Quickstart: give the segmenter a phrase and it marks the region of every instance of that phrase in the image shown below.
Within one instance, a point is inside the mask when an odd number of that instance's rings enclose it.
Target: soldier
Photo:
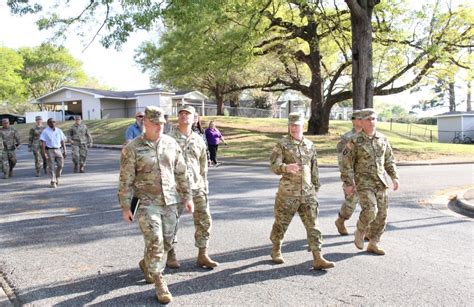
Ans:
[[[41,167],[42,165],[45,175],[47,171],[47,165],[46,161],[43,157],[41,150],[40,136],[45,127],[43,125],[42,116],[35,116],[36,126],[30,129],[29,136],[29,140],[28,147],[30,152],[33,152],[35,163],[36,177],[40,176]]]
[[[1,170],[4,174],[4,177],[2,178],[7,179],[8,177],[9,169],[8,162],[8,158],[7,153],[4,147],[3,138],[3,134],[0,133],[0,172]]]
[[[390,144],[385,136],[376,130],[376,112],[372,109],[363,109],[360,114],[362,121],[362,131],[353,135],[343,151],[343,156],[341,173],[341,177],[345,186],[345,192],[349,195],[353,195],[356,189],[358,194],[361,211],[357,224],[357,228],[354,234],[354,242],[357,248],[362,250],[364,247],[364,234],[370,240],[367,249],[368,252],[384,256],[385,252],[382,248],[378,247],[378,243],[384,231],[386,222],[388,202],[387,194],[387,190],[389,186],[384,173],[387,172],[392,181],[394,191],[399,189],[399,185],[398,176],[395,161]],[[355,190],[353,184],[353,180],[355,180]]]
[[[172,296],[168,289],[162,273],[165,266],[165,260],[164,255],[171,249],[178,218],[177,207],[181,202],[189,212],[193,212],[192,194],[186,174],[187,170],[180,146],[169,136],[163,134],[164,114],[160,108],[148,105],[145,109],[145,116],[144,121],[145,133],[137,137],[123,148],[121,155],[121,161],[118,196],[123,218],[126,222],[131,223],[133,219],[133,215],[130,209],[132,198],[137,197],[140,201],[136,214],[140,228],[143,234],[145,242],[144,258],[139,262],[139,266],[143,272],[146,282],[155,284],[157,300],[164,305],[172,300]]]
[[[279,264],[284,262],[281,252],[281,244],[287,229],[294,215],[298,212],[306,229],[309,248],[313,255],[313,268],[317,270],[330,268],[334,267],[334,263],[328,261],[321,255],[322,237],[317,221],[319,204],[316,195],[320,186],[318,175],[317,153],[314,144],[303,136],[304,115],[300,113],[290,113],[288,117],[289,135],[281,139],[273,149],[270,160],[272,171],[278,175],[282,175],[275,201],[274,209],[275,219],[270,237],[273,244],[271,255],[273,262]]]
[[[202,137],[191,130],[194,120],[195,109],[191,106],[185,106],[178,112],[178,127],[172,132],[171,136],[175,138],[183,151],[184,158],[187,166],[188,175],[193,195],[194,210],[193,217],[195,228],[195,245],[198,249],[197,265],[201,267],[213,268],[219,265],[209,257],[207,251],[212,224],[208,196],[208,182],[207,177],[208,167],[206,149],[206,145]],[[180,265],[176,258],[175,248],[168,251],[167,266],[171,268],[179,268]],[[178,205],[178,219],[183,211]]]
[[[67,154],[66,146],[65,145],[66,137],[60,128],[55,127],[56,122],[52,118],[48,118],[47,123],[48,127],[43,130],[40,136],[41,145],[43,158],[47,161],[47,168],[51,181],[51,187],[56,188],[59,183],[59,179],[61,175],[64,164],[64,159],[66,158]]]
[[[350,219],[355,209],[358,202],[358,198],[357,193],[354,192],[352,195],[344,194],[345,199],[339,211],[338,216],[335,222],[338,232],[342,235],[348,235],[348,232],[344,224],[346,220]],[[349,140],[355,133],[359,133],[362,129],[361,125],[360,110],[354,110],[351,117],[353,129],[347,132],[343,135],[338,143],[336,148],[338,157],[338,162],[340,171],[342,167],[342,153],[346,145]],[[353,187],[355,188],[355,183],[352,183]],[[344,184],[343,187],[344,190]]]
[[[16,154],[16,149],[20,147],[20,140],[19,135],[16,129],[10,126],[9,118],[2,118],[2,128],[0,132],[3,136],[4,149],[7,154],[8,163],[9,167],[8,168],[8,172],[6,178],[12,177],[13,173],[13,169],[17,163]]]
[[[74,173],[81,172],[79,173],[84,173],[85,164],[87,159],[88,147],[92,147],[92,139],[91,135],[88,130],[87,126],[81,122],[81,116],[76,114],[75,119],[75,123],[70,129],[68,134],[72,147],[72,159],[74,166]]]

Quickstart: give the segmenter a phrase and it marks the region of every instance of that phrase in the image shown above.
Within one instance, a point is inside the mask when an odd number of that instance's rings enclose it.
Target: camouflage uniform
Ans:
[[[363,131],[352,136],[343,152],[341,175],[342,182],[347,185],[351,185],[354,176],[357,192],[358,192],[360,205],[362,209],[357,224],[357,228],[360,232],[365,233],[369,239],[379,243],[380,238],[384,231],[386,222],[388,202],[387,193],[388,183],[385,177],[386,171],[392,180],[398,179],[397,169],[391,147],[386,137],[382,134],[376,131],[374,137],[369,137]]]
[[[72,145],[72,160],[74,165],[74,169],[77,171],[78,167],[83,172],[85,165],[88,151],[88,147],[92,142],[92,138],[90,134],[86,125],[82,123],[78,125],[76,122],[71,128],[68,133],[69,139]]]
[[[29,141],[28,145],[29,149],[33,152],[35,163],[35,167],[37,175],[39,175],[41,168],[42,165],[44,170],[46,174],[47,164],[42,155],[41,150],[40,136],[42,131],[46,128],[42,126],[36,126],[32,128],[31,127],[29,134]]]
[[[316,148],[312,142],[304,137],[299,142],[290,136],[286,136],[280,140],[274,148],[270,160],[271,168],[274,173],[282,176],[280,180],[279,187],[276,197],[274,209],[275,219],[271,233],[270,238],[273,244],[281,244],[287,229],[295,213],[298,212],[307,232],[307,238],[310,251],[320,251],[322,244],[322,235],[317,223],[318,211],[318,202],[316,193],[319,189],[320,185],[318,177],[318,168]],[[297,163],[301,169],[297,174],[286,173],[286,164]]]
[[[186,174],[186,166],[181,149],[174,139],[164,134],[156,143],[146,140],[144,135],[136,138],[124,147],[122,151],[118,195],[120,206],[124,209],[129,209],[133,195],[141,200],[137,212],[137,217],[145,242],[144,258],[147,271],[154,276],[158,276],[163,271],[165,264],[163,255],[171,248],[176,230],[178,217],[177,210],[177,204],[191,199],[191,191]]]
[[[7,178],[8,176],[9,168],[8,163],[8,159],[7,152],[4,147],[3,138],[3,134],[0,133],[0,172],[1,170],[4,174],[4,178]]]
[[[359,201],[358,195],[355,191],[352,195],[344,194],[345,199],[338,213],[340,218],[346,220],[350,219],[352,215],[356,208],[357,204]],[[344,149],[352,136],[356,133],[354,128],[352,130],[345,133],[341,138],[336,147],[337,151],[338,163],[339,169],[342,173],[342,164],[343,156],[342,154]],[[353,179],[353,174],[351,173],[349,175]]]
[[[7,127],[9,128],[1,128],[0,132],[3,136],[4,150],[6,150],[9,167],[9,176],[11,176],[12,172],[13,169],[17,162],[16,155],[16,149],[20,144],[20,140],[19,135],[16,129],[12,127]]]
[[[187,171],[193,195],[194,208],[193,217],[195,228],[195,246],[199,248],[206,248],[208,244],[212,222],[209,205],[208,196],[208,183],[207,176],[208,166],[207,161],[206,146],[201,136],[194,132],[187,136],[183,135],[177,128],[171,135],[177,142],[183,151],[184,158],[187,165]],[[178,214],[181,215],[184,209],[183,205],[178,205]]]

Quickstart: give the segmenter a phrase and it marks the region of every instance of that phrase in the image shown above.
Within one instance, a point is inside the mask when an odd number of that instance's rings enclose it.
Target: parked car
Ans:
[[[18,124],[22,124],[26,123],[26,117],[20,115],[8,114],[0,114],[0,120],[2,120],[4,118],[8,118],[11,125],[16,123]]]
[[[69,120],[73,120],[75,119],[75,115],[82,115],[81,113],[77,113],[72,111],[66,110],[64,112],[65,117],[64,119],[65,121]],[[57,112],[61,112],[63,111],[59,111]]]

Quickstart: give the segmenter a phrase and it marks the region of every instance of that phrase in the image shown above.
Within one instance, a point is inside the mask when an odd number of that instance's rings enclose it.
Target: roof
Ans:
[[[440,118],[441,117],[454,117],[467,116],[469,117],[474,116],[474,111],[464,112],[460,111],[457,111],[453,112],[448,112],[440,114],[435,116],[436,117]]]
[[[156,88],[140,90],[128,91],[118,91],[106,90],[87,88],[64,86],[55,91],[49,93],[38,98],[37,97],[37,101],[44,98],[66,89],[83,93],[93,95],[97,98],[111,98],[128,100],[129,99],[134,99],[138,96],[155,94],[159,93],[163,94],[175,94],[172,92],[170,92],[163,89]]]
[[[193,95],[193,94],[198,96],[202,98],[203,99],[207,100],[208,98],[207,96],[200,92],[195,90],[177,90],[172,92],[174,93],[173,98],[174,99],[186,98],[189,96]]]

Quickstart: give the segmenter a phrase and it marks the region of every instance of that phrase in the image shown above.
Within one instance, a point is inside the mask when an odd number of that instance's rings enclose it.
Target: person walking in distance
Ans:
[[[135,116],[136,121],[133,125],[128,126],[125,132],[125,143],[127,144],[132,141],[135,137],[140,136],[143,132],[143,123],[144,113],[142,112],[137,112]]]
[[[139,205],[136,214],[137,219],[145,241],[144,257],[139,263],[139,267],[143,271],[146,282],[155,284],[156,294],[158,301],[163,304],[169,303],[172,298],[163,275],[163,271],[165,267],[165,254],[171,249],[178,220],[177,204],[182,204],[189,212],[193,212],[192,192],[186,175],[187,171],[186,164],[180,147],[172,137],[163,134],[164,114],[162,109],[154,106],[145,107],[144,127],[144,134],[135,138],[123,148],[121,153],[118,197],[123,219],[130,224],[133,220],[131,209],[132,197],[139,198]]]
[[[64,159],[66,158],[67,154],[66,146],[65,145],[66,137],[60,128],[55,126],[56,122],[50,117],[47,121],[48,126],[43,130],[40,136],[41,145],[43,158],[47,161],[47,168],[51,181],[51,187],[56,188],[59,183],[59,179],[62,173],[62,170],[64,166]]]
[[[81,115],[75,115],[75,122],[70,129],[68,134],[72,147],[72,159],[74,167],[73,169],[74,173],[78,172],[83,173],[85,172],[85,167],[88,151],[88,147],[92,147],[93,142],[92,137],[86,125],[82,123]]]
[[[180,146],[183,152],[188,172],[188,179],[190,183],[193,195],[194,210],[193,217],[195,228],[195,245],[198,249],[197,264],[198,266],[212,269],[219,264],[209,257],[207,252],[212,224],[211,216],[208,197],[208,186],[207,173],[208,169],[206,149],[206,145],[201,136],[191,130],[194,121],[195,111],[194,107],[190,106],[184,106],[178,113],[178,127],[173,131],[172,135]],[[175,249],[173,248],[168,253],[167,265],[171,268],[179,268],[180,265],[176,257]],[[183,208],[178,207],[178,215],[181,215]]]
[[[43,121],[41,116],[36,116],[35,119],[36,125],[30,129],[29,134],[29,138],[28,147],[30,152],[33,152],[35,164],[36,176],[38,178],[41,174],[41,168],[43,168],[45,175],[47,172],[47,165],[46,161],[43,157],[41,149],[40,135],[45,128],[43,125]]]
[[[339,211],[338,216],[335,222],[338,232],[342,235],[347,235],[349,234],[345,226],[345,221],[351,218],[354,211],[359,200],[355,188],[355,182],[353,182],[352,185],[354,189],[354,192],[351,196],[344,192],[345,199]],[[351,117],[353,128],[342,136],[336,147],[339,168],[340,172],[342,168],[342,160],[343,156],[342,153],[348,142],[353,135],[360,132],[362,130],[360,114],[360,110],[354,110]],[[345,187],[343,184],[343,191]]]
[[[9,118],[2,118],[2,129],[0,129],[0,132],[3,136],[4,149],[7,153],[8,165],[9,165],[8,169],[7,178],[12,177],[13,175],[13,169],[17,162],[16,154],[16,150],[20,147],[20,139],[18,131],[14,128],[10,126]]]
[[[209,126],[205,131],[205,133],[209,150],[210,154],[210,159],[212,163],[212,165],[216,166],[216,167],[220,165],[221,163],[217,161],[217,157],[218,147],[221,141],[225,144],[227,144],[221,133],[217,128],[214,121],[210,121]]]
[[[270,236],[271,241],[273,245],[271,255],[272,261],[277,264],[283,263],[284,259],[281,253],[281,245],[286,231],[294,215],[298,212],[307,232],[308,247],[313,255],[313,268],[317,270],[326,269],[334,267],[334,263],[328,261],[321,255],[322,237],[317,221],[319,204],[316,196],[320,186],[319,180],[316,148],[312,142],[303,136],[304,115],[300,113],[289,113],[288,120],[289,135],[282,138],[273,149],[270,160],[271,170],[276,174],[281,176],[274,206],[274,213],[275,219]]]
[[[345,191],[348,195],[353,195],[357,189],[361,210],[354,235],[354,243],[358,249],[364,249],[364,235],[369,239],[369,243],[367,247],[367,252],[380,255],[384,255],[385,251],[378,246],[386,224],[388,201],[387,190],[389,186],[385,174],[386,173],[391,177],[394,192],[399,189],[399,185],[398,174],[391,146],[387,138],[381,133],[376,130],[377,117],[374,109],[363,109],[360,113],[362,120],[362,131],[353,135],[350,139],[343,151],[343,156],[341,174],[341,178],[344,183]],[[355,189],[352,182],[355,181]]]
[[[5,149],[4,143],[3,140],[3,134],[0,133],[0,171],[4,173],[4,177],[2,178],[7,179],[8,177],[9,169],[7,152]]]

